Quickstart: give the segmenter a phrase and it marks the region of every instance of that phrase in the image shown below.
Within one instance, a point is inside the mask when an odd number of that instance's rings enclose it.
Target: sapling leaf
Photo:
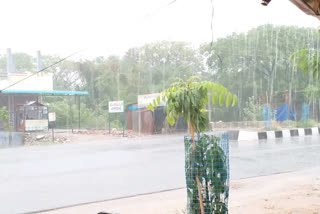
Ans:
[[[157,108],[157,104],[156,100],[153,100],[153,104],[155,108]]]
[[[214,91],[212,95],[212,102],[213,104],[217,104],[218,102],[218,93]]]
[[[233,101],[232,106],[233,106],[237,105],[238,97],[235,95],[233,95]]]
[[[229,92],[227,96],[226,107],[229,107],[232,101],[233,96],[231,96],[233,95]]]
[[[225,100],[225,93],[221,92],[223,93],[220,93],[219,98],[219,102],[220,108],[222,106]]]

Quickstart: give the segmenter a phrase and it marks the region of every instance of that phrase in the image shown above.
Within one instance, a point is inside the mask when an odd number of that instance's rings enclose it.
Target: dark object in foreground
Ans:
[[[266,6],[272,1],[270,0],[262,0],[261,4],[264,6]]]
[[[100,212],[96,214],[119,214],[117,213],[110,213],[104,212]]]

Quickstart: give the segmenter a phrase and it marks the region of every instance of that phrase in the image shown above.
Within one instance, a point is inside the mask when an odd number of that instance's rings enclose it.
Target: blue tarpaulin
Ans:
[[[278,107],[274,109],[270,109],[272,108],[268,105],[263,105],[263,118],[266,123],[266,127],[271,127],[271,122],[273,119],[273,115],[275,115],[275,120],[278,121],[295,120],[296,120],[296,116],[295,112],[291,109],[290,110],[288,104],[284,104],[284,105]]]
[[[138,110],[138,107],[129,106],[128,109],[136,111],[134,110]]]
[[[291,108],[290,110],[288,104],[284,104],[284,105],[278,107],[274,109],[276,112],[276,121],[280,121],[283,122],[281,121],[292,120],[296,120],[296,115]]]

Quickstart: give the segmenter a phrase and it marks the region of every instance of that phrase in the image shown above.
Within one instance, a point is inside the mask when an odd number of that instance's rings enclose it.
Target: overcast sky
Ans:
[[[11,47],[13,52],[27,52],[32,54],[39,50],[44,54],[56,54],[64,56],[81,49],[86,49],[77,57],[93,57],[101,55],[107,56],[111,54],[121,55],[129,48],[160,40],[171,40],[186,41],[196,45],[211,41],[211,0],[176,0],[173,4],[167,5],[173,0],[57,0],[53,1],[43,0],[0,0],[0,24],[1,28],[0,41],[0,53],[4,55],[6,48]],[[213,0],[214,9],[213,28],[214,38],[223,37],[234,32],[244,32],[251,28],[268,23],[279,25],[293,25],[318,28],[320,22],[315,18],[306,15],[287,0],[273,0],[268,7],[262,7],[259,0]]]

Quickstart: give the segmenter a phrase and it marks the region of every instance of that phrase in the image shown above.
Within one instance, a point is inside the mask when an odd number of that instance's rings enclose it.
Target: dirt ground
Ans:
[[[320,214],[320,168],[314,168],[312,169],[276,175],[238,180],[231,183],[230,199],[229,204],[229,213],[232,214]],[[108,201],[77,206],[45,212],[41,214],[82,214],[97,213],[102,211],[123,214],[184,214],[186,206],[186,189],[180,189],[171,191],[128,198]]]
[[[231,214],[259,213],[268,214],[320,214],[320,168],[313,168],[315,169],[298,172],[262,177],[248,179],[234,182],[231,184],[230,201]]]
[[[44,132],[36,132],[26,133],[24,138],[24,142],[25,146],[40,145],[58,144],[75,143],[82,143],[89,142],[106,140],[123,138],[123,131],[119,129],[112,129],[111,133],[107,130],[74,130],[74,132],[62,130],[55,130],[54,135],[54,140],[52,137],[52,131]],[[130,130],[125,131],[125,138],[130,138],[141,137],[148,136],[142,133],[137,133]]]

